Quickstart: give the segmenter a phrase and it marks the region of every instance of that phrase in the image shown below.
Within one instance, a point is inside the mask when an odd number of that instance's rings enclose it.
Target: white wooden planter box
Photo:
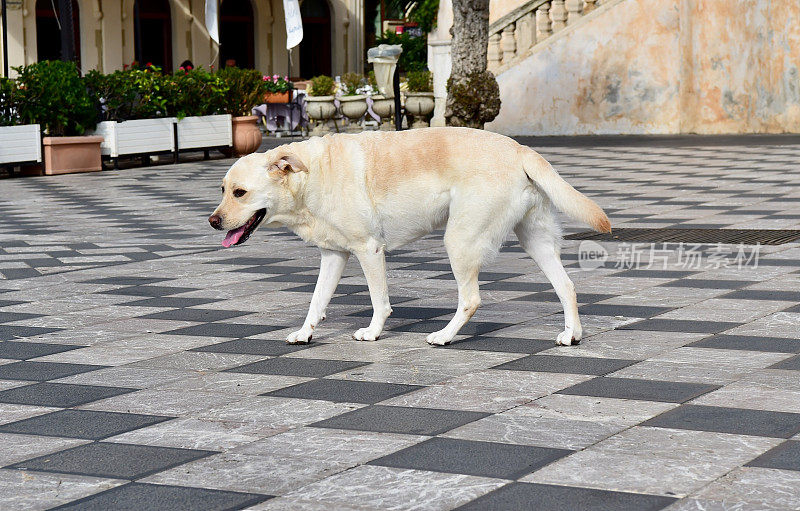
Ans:
[[[101,154],[113,158],[123,155],[148,154],[163,152],[175,152],[175,143],[173,129],[176,118],[159,118],[157,119],[137,119],[120,122],[114,121],[104,121],[99,123],[94,131],[94,135],[100,135],[104,137],[104,141],[101,145]]]
[[[40,128],[38,124],[27,125],[0,127],[0,164],[31,162],[42,162],[42,146]]]
[[[179,150],[219,147],[232,145],[232,123],[230,115],[195,116],[186,117],[177,122],[177,138]]]

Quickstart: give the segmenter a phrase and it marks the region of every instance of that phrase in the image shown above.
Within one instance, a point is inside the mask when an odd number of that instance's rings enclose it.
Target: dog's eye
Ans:
[[[247,191],[242,189],[235,189],[233,193],[234,197],[241,197],[247,193]]]

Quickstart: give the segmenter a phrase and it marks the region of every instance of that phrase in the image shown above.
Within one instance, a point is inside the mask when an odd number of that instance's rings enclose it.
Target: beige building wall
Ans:
[[[800,2],[761,0],[623,0],[607,9],[595,12],[534,47],[530,55],[497,75],[503,103],[499,116],[486,128],[503,133],[518,135],[610,134],[619,133],[759,133],[800,132]]]
[[[120,69],[134,60],[134,0],[77,0],[79,5],[80,47],[81,68],[85,72],[94,68],[108,73]],[[208,67],[212,64],[219,68],[218,47],[210,38],[205,27],[204,0],[169,0],[171,12],[173,68],[177,68],[182,61],[188,59],[198,66]],[[363,20],[363,0],[327,0],[331,14],[331,32],[332,74],[337,75],[350,71],[363,72],[364,39]],[[284,74],[288,71],[289,57],[285,46],[286,36],[282,0],[251,0],[254,14],[254,45],[255,67],[263,72]],[[37,60],[35,0],[8,0],[9,67],[33,63]],[[292,50],[292,75],[299,75],[300,50],[298,46]]]

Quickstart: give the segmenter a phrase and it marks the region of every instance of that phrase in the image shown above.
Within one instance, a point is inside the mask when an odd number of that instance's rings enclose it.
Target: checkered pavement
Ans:
[[[797,509],[800,495],[800,244],[760,247],[757,262],[732,263],[738,247],[706,245],[689,247],[599,244],[609,257],[590,270],[581,265],[578,241],[564,242],[563,259],[578,291],[585,336],[580,346],[555,347],[553,341],[564,325],[561,307],[552,289],[512,238],[481,275],[482,307],[452,345],[433,349],[423,338],[447,322],[457,301],[455,288],[439,232],[393,253],[388,260],[392,315],[379,342],[355,342],[349,335],[371,316],[365,280],[352,260],[311,345],[289,346],[281,340],[302,323],[317,274],[318,252],[287,232],[262,230],[243,246],[225,250],[205,219],[216,204],[219,184],[229,159],[80,175],[0,180],[0,509],[342,509],[632,509]],[[540,150],[572,184],[598,200],[618,227],[800,228],[800,145],[667,146],[634,144],[611,147],[551,146]],[[584,229],[567,223],[567,233]]]

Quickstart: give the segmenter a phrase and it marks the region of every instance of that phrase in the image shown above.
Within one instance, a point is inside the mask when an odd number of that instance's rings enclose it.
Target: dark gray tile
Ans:
[[[595,302],[594,304],[584,305],[579,308],[579,313],[587,315],[610,316],[618,316],[642,318],[650,318],[674,309],[670,307],[663,307],[635,305],[601,304]]]
[[[271,496],[209,489],[173,486],[157,484],[129,483],[52,509],[62,511],[135,511],[150,510],[191,511],[201,510],[208,511],[225,511],[249,507],[271,498]]]
[[[448,345],[439,348],[447,349],[470,350],[516,353],[525,353],[532,354],[552,348],[554,344],[553,340],[528,339],[518,338],[474,336],[455,341]]]
[[[614,277],[649,278],[679,279],[697,273],[692,271],[660,270],[656,269],[631,269],[611,275]]]
[[[256,374],[264,374],[311,377],[321,377],[363,366],[369,363],[363,362],[336,360],[279,357],[260,361],[224,370],[228,372]]]
[[[489,282],[480,286],[481,291],[482,290],[513,291],[518,292],[534,292],[552,289],[552,285],[548,283],[520,282],[512,281],[513,282],[505,281],[497,281],[495,282]]]
[[[29,342],[2,341],[0,344],[0,358],[21,360],[25,360],[86,347],[82,345],[70,345]]]
[[[221,321],[246,315],[253,313],[249,311],[240,311],[213,309],[204,309],[183,308],[173,310],[165,311],[139,316],[138,317],[144,319],[152,319],[182,321],[199,322],[212,322]]]
[[[258,279],[259,282],[279,282],[302,283],[317,283],[318,275],[305,275],[288,273],[262,279]]]
[[[203,264],[233,265],[246,265],[251,266],[260,265],[265,266],[286,261],[287,259],[283,258],[261,257],[241,256],[243,257],[236,257],[207,262]]]
[[[784,438],[789,438],[800,431],[800,414],[794,413],[698,405],[683,405],[656,416],[641,424],[645,426],[718,432],[735,434]]]
[[[0,311],[0,323],[5,323],[30,319],[37,318],[45,315],[40,314],[26,313],[8,312]]]
[[[62,330],[63,329],[57,328],[35,327],[0,324],[0,341],[37,336]]]
[[[164,334],[175,335],[181,335],[205,337],[217,337],[240,338],[253,336],[268,332],[285,328],[284,326],[276,325],[232,324],[234,323],[207,323],[196,325],[163,332]]]
[[[126,287],[113,290],[102,291],[101,294],[149,297],[159,297],[194,291],[199,291],[195,288],[177,287],[162,286],[138,285],[136,286]]]
[[[787,470],[800,471],[800,441],[786,441],[763,454],[757,458],[747,463],[745,466]]]
[[[787,312],[796,313],[800,312],[800,304],[793,306],[783,310],[783,312]]]
[[[330,304],[341,305],[352,305],[371,306],[371,300],[368,294],[345,294],[347,295],[336,296],[331,299]],[[416,298],[401,296],[390,296],[390,304],[395,305],[413,300]]]
[[[196,352],[227,353],[246,354],[270,356],[279,356],[288,353],[304,350],[316,346],[322,345],[324,343],[294,344],[288,344],[284,341],[280,341],[253,339],[239,339],[200,347],[189,350]]]
[[[791,338],[784,338],[753,336],[731,335],[715,335],[686,345],[690,347],[725,349],[768,352],[787,353],[800,353],[800,340]]]
[[[284,265],[266,265],[262,266],[258,266],[242,268],[237,268],[230,271],[234,272],[266,274],[283,275],[293,274],[292,273],[318,271],[319,267],[307,267]]]
[[[561,390],[556,393],[563,394],[640,400],[662,402],[682,403],[706,393],[721,388],[717,385],[651,380],[605,377],[598,377]]]
[[[0,403],[7,403],[66,408],[80,405],[102,399],[132,392],[140,389],[116,387],[66,384],[45,382],[13,388],[0,392]]]
[[[542,292],[526,295],[512,299],[512,301],[550,302],[555,303],[561,302],[555,292],[550,291],[548,292]],[[593,303],[616,297],[616,295],[609,294],[587,293],[578,293],[577,298],[578,303]]]
[[[468,323],[459,330],[459,334],[464,335],[476,336],[485,334],[489,332],[512,326],[510,323],[482,322],[473,320]],[[395,326],[392,330],[397,331],[421,333],[428,333],[440,330],[448,324],[448,320],[427,320],[429,321],[416,322],[408,324]]]
[[[339,284],[336,289],[336,294],[368,293],[368,289],[366,285]],[[283,291],[296,292],[302,292],[313,293],[316,284],[307,284],[305,285],[296,287],[283,290]]]
[[[565,356],[535,354],[495,366],[494,369],[563,373],[597,375],[604,375],[621,369],[638,362],[634,360]]]
[[[506,479],[517,479],[573,452],[569,450],[456,439],[436,437],[374,460],[367,464],[374,465],[441,472],[445,472]]]
[[[136,276],[115,276],[113,277],[109,277],[93,279],[81,282],[96,284],[104,284],[126,286],[137,286],[157,283],[169,280],[165,278],[140,277]]]
[[[22,380],[29,381],[43,381],[61,378],[104,368],[108,366],[50,362],[21,361],[8,364],[0,365],[0,379]]]
[[[791,370],[800,371],[800,355],[798,355],[769,366],[769,369],[776,369]]]
[[[0,432],[47,436],[64,437],[97,440],[166,421],[175,417],[96,411],[67,409],[15,422],[0,425]]]
[[[752,281],[727,280],[703,279],[683,279],[661,284],[659,286],[666,287],[698,288],[709,289],[737,289],[752,284]]]
[[[482,510],[505,511],[516,511],[530,508],[534,502],[536,511],[653,511],[663,509],[677,500],[671,497],[610,491],[585,488],[542,484],[513,482],[457,508],[458,511],[475,511]]]
[[[95,442],[87,444],[17,463],[3,468],[22,469],[27,470],[124,479],[137,479],[195,460],[214,454],[215,451],[159,447],[118,443]]]
[[[480,272],[478,280],[484,282],[493,282],[523,276],[519,273],[491,272]],[[447,273],[431,277],[432,279],[443,280],[455,280],[454,276],[451,270],[449,268]],[[403,269],[409,269],[408,267]]]
[[[443,315],[454,314],[455,308],[414,307],[392,307],[392,313],[390,317],[396,319],[412,319],[425,320]],[[372,310],[370,309],[353,313],[349,316],[366,317],[372,317]]]
[[[166,297],[156,297],[137,300],[129,302],[121,303],[118,305],[130,306],[153,307],[158,307],[181,308],[190,307],[222,301],[218,299],[208,298],[174,297],[164,296]]]
[[[741,325],[741,323],[733,322],[722,322],[669,319],[651,318],[617,327],[621,330],[657,331],[672,332],[711,333],[717,333],[734,328]]]
[[[770,300],[781,301],[800,302],[800,292],[796,291],[764,290],[742,289],[717,297],[719,298],[749,300]]]
[[[490,415],[489,413],[448,410],[374,405],[345,413],[310,425],[312,426],[339,429],[422,435],[437,435]]]
[[[422,386],[413,385],[331,379],[318,379],[265,393],[261,395],[267,396],[322,400],[328,401],[372,404],[403,394],[423,388]]]

